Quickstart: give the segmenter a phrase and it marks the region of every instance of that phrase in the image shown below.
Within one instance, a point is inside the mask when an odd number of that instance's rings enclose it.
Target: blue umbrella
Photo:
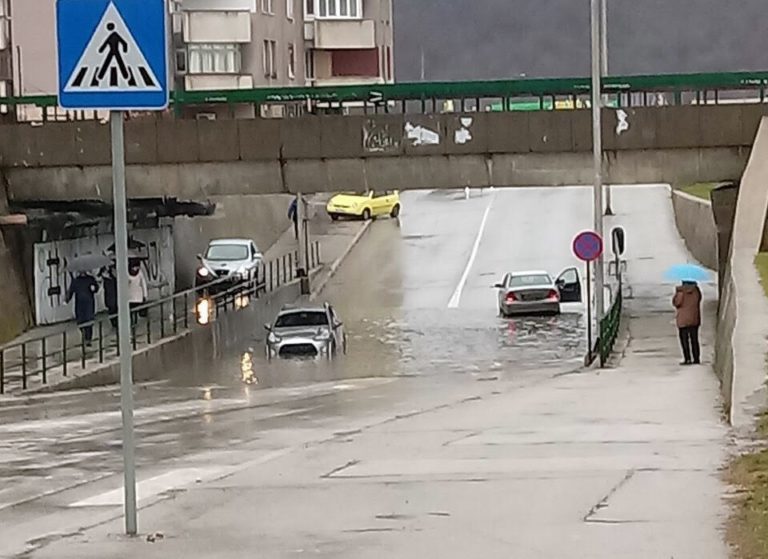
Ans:
[[[687,264],[678,264],[667,269],[664,275],[665,279],[675,281],[703,282],[707,282],[711,280],[711,273],[705,268],[696,264],[685,263]]]

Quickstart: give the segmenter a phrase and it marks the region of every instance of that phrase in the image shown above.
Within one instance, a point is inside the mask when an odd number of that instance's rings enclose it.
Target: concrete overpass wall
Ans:
[[[129,194],[134,197],[170,195],[191,200],[223,195],[313,192],[367,188],[407,189],[506,186],[582,184],[591,183],[591,124],[588,110],[429,115],[324,116],[282,120],[168,121],[132,121],[126,125]],[[727,105],[627,109],[625,113],[606,109],[604,121],[607,175],[613,183],[658,182],[684,182],[734,179],[741,175],[760,119],[768,107],[760,105]],[[0,126],[0,165],[6,169],[11,200],[110,199],[111,182],[108,126],[90,122],[48,124],[38,127],[23,125]]]
[[[703,265],[713,270],[718,270],[718,252],[717,231],[711,202],[679,191],[672,191],[672,199],[677,227],[690,253]]]
[[[764,409],[766,404],[766,351],[765,342],[768,337],[768,299],[764,294],[754,262],[755,257],[760,249],[765,229],[768,204],[768,119],[763,119],[752,154],[740,185],[731,243],[729,264],[726,270],[720,305],[716,354],[716,369],[722,380],[726,401],[729,405],[731,421],[735,427],[747,428],[751,426],[756,414]]]

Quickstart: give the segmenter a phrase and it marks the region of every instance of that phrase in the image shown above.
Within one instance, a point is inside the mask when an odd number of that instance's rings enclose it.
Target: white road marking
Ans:
[[[176,470],[141,481],[137,485],[137,497],[140,504],[152,497],[166,492],[173,489],[180,489],[201,480],[209,478],[222,468],[186,468]],[[116,489],[70,504],[69,507],[119,506],[123,503],[124,493],[123,487]]]
[[[141,481],[137,483],[137,497],[139,506],[145,506],[168,491],[182,489],[196,484],[220,480],[245,469],[264,464],[282,457],[292,452],[294,448],[289,447],[267,453],[253,460],[234,466],[199,468],[184,468],[175,470]],[[69,508],[119,506],[123,504],[124,490],[122,486],[116,489],[105,492],[92,497],[69,504]]]
[[[492,195],[488,205],[485,211],[469,258],[466,267],[456,288],[448,304],[448,308],[454,309],[459,307],[463,291],[467,282],[469,274],[477,256],[484,233],[495,196]]]

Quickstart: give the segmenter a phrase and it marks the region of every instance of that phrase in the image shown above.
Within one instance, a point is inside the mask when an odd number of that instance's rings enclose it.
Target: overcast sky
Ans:
[[[427,80],[501,79],[525,74],[529,76],[581,76],[589,73],[589,0],[394,0],[395,22],[396,77],[400,81],[419,80],[423,47]],[[752,70],[768,70],[768,0],[609,0],[609,55],[611,73],[624,74]]]

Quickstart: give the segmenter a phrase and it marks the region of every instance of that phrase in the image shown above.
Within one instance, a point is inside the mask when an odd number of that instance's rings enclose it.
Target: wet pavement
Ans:
[[[726,557],[718,530],[722,507],[717,470],[723,459],[725,431],[719,423],[716,381],[707,369],[677,370],[668,288],[659,279],[664,266],[687,259],[670,218],[667,189],[634,187],[616,191],[617,222],[627,227],[631,304],[637,340],[621,370],[599,374],[578,372],[586,344],[583,305],[567,306],[560,317],[501,319],[497,314],[494,284],[508,270],[541,269],[554,274],[577,263],[570,251],[572,236],[591,225],[589,189],[522,189],[476,192],[466,201],[463,192],[421,192],[404,194],[402,219],[376,221],[321,297],[334,303],[350,335],[350,352],[336,361],[265,361],[259,324],[251,342],[219,362],[169,371],[168,380],[137,388],[137,427],[140,494],[144,506],[173,497],[141,511],[141,532],[161,531],[166,537],[160,544],[122,540],[118,534],[120,472],[118,396],[115,389],[35,397],[0,404],[0,557],[144,557],[245,557],[257,550],[265,557],[509,557]]]

